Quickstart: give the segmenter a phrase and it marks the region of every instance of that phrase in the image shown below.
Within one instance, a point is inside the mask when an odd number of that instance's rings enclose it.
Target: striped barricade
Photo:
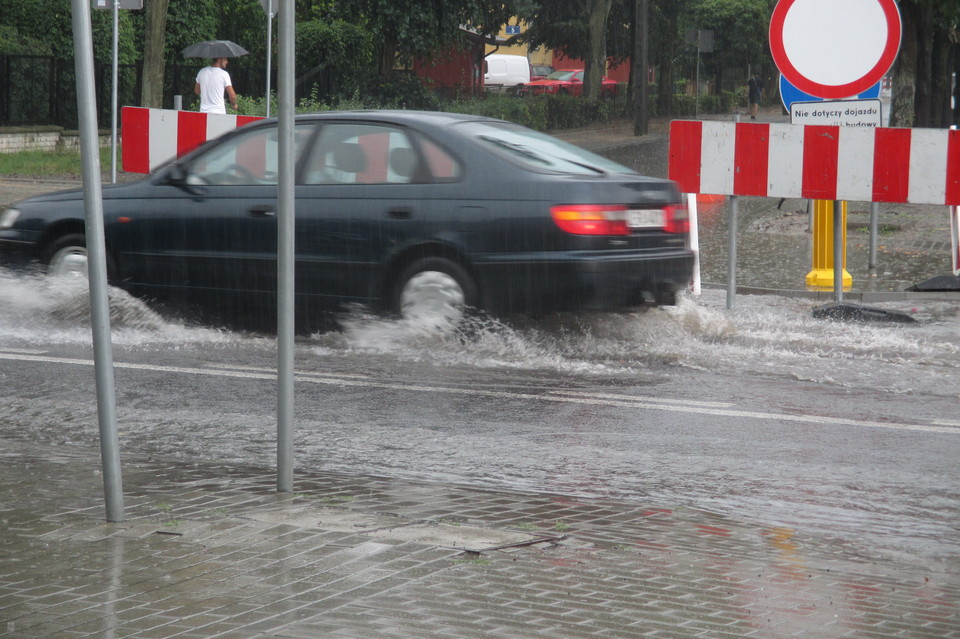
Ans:
[[[207,141],[243,125],[264,118],[252,116],[228,115],[135,107],[123,107],[121,132],[122,146],[122,167],[125,172],[148,173],[161,164],[172,158],[182,156]]]
[[[669,163],[669,177],[679,183],[681,191],[688,193],[945,205],[960,206],[960,131],[924,129],[871,128],[752,123],[676,121],[671,124]]]

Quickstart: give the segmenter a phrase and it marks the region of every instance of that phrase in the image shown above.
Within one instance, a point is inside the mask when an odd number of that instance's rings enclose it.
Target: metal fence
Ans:
[[[78,129],[75,71],[73,62],[49,56],[0,54],[0,126],[58,125],[70,130]],[[202,65],[175,65],[166,66],[164,78],[163,108],[173,108],[173,95],[183,95],[184,108],[189,108],[197,100],[193,92],[196,74]],[[118,65],[118,106],[139,106],[142,82],[142,65]],[[98,64],[94,66],[98,123],[104,129],[111,120],[112,64]],[[265,94],[265,70],[242,67],[231,67],[229,71],[237,92],[245,95],[258,96]]]

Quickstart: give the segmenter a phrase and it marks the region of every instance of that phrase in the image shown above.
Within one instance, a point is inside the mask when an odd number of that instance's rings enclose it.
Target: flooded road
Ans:
[[[297,343],[297,468],[444,481],[481,486],[690,506],[836,538],[840,542],[936,561],[960,558],[960,478],[955,467],[960,448],[960,308],[955,302],[903,302],[884,306],[912,314],[920,322],[912,325],[849,325],[813,320],[811,300],[771,296],[739,296],[736,310],[724,309],[724,291],[706,290],[700,298],[683,298],[676,307],[622,315],[560,316],[537,321],[481,319],[463,332],[445,332],[356,312],[339,318],[342,329],[301,338]],[[275,458],[275,346],[270,337],[184,324],[162,316],[117,290],[112,296],[119,424],[124,452],[185,460],[273,466]],[[77,281],[54,281],[0,271],[0,425],[4,435],[57,445],[96,446],[97,427],[87,300]]]

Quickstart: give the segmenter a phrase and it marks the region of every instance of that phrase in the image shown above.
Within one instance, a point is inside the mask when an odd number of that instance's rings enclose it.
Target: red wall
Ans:
[[[424,80],[425,87],[433,89],[440,89],[454,93],[469,94],[479,94],[483,89],[482,72],[475,62],[481,54],[474,50],[465,51],[459,50],[452,50],[429,60],[418,60],[414,62],[413,69],[416,74]],[[482,44],[479,50],[482,52]]]

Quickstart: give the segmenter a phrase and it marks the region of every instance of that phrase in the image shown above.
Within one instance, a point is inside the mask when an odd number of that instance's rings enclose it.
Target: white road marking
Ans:
[[[733,404],[724,402],[707,402],[683,399],[643,396],[570,391],[550,391],[551,394],[600,399],[608,399],[637,402],[639,401],[672,404],[681,404],[714,408],[724,408],[733,406]]]
[[[800,415],[738,410],[707,406],[705,402],[678,399],[676,404],[663,403],[662,397],[654,401],[650,398],[586,393],[581,396],[568,396],[553,392],[544,394],[381,382],[354,378],[343,375],[312,372],[295,372],[295,380],[299,382],[386,389],[399,391],[461,395],[517,400],[526,400],[589,405],[625,407],[726,417],[823,425],[839,425],[959,435],[960,430],[941,421],[930,424],[914,424],[873,421],[811,415]],[[115,362],[114,366],[120,369],[226,377],[244,379],[276,380],[276,371],[268,368],[247,371],[222,369],[218,367],[197,368]],[[35,355],[8,351],[0,353],[0,360],[21,361],[88,366],[94,366],[94,360]]]
[[[206,363],[205,367],[221,370],[234,370],[243,371],[268,372],[275,377],[277,372],[275,368],[263,367],[255,367],[215,363]],[[345,373],[336,373],[336,377],[341,377],[365,379],[369,378],[370,375]],[[324,377],[330,377],[330,374],[326,373],[301,371],[296,374],[303,375],[314,375]]]

